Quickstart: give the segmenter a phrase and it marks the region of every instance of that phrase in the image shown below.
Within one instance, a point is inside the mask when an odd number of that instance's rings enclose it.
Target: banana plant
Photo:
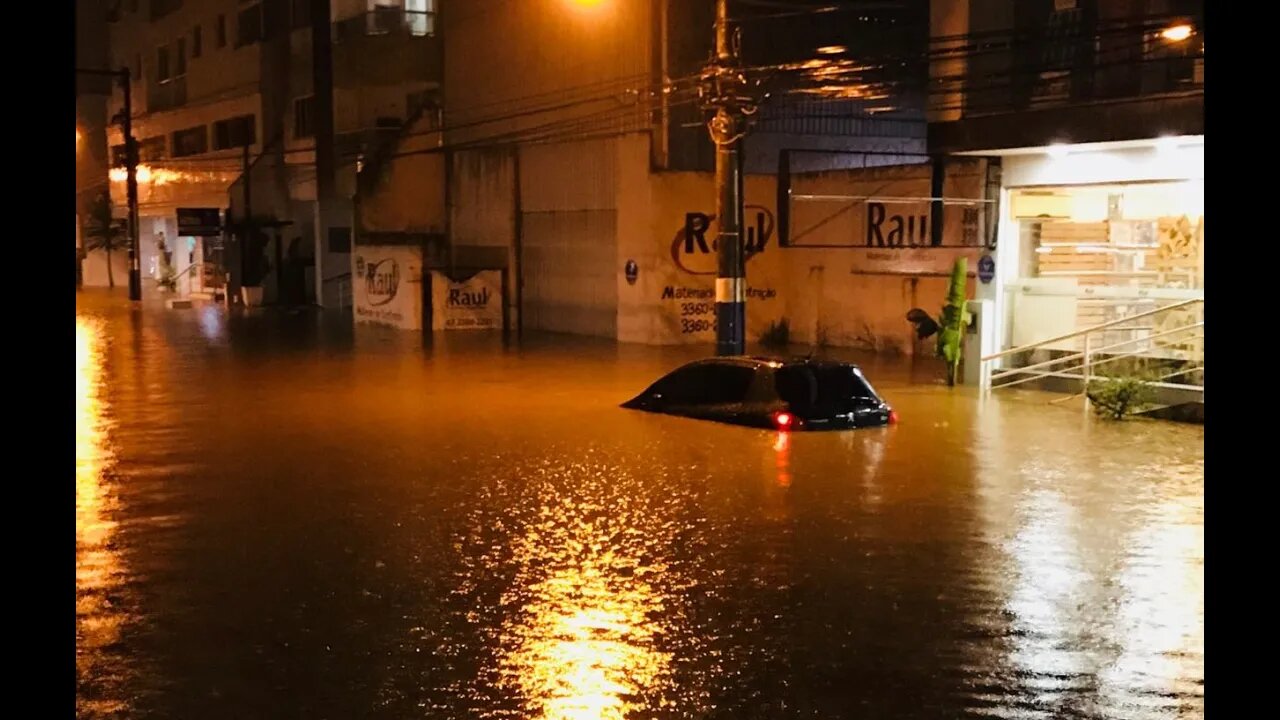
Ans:
[[[947,384],[951,387],[955,384],[961,359],[965,332],[972,319],[972,315],[967,309],[966,291],[967,263],[966,258],[958,258],[953,266],[948,288],[946,302],[937,321],[920,308],[914,308],[907,313],[907,320],[914,325],[919,339],[924,339],[937,334],[936,353],[945,361],[947,370]]]

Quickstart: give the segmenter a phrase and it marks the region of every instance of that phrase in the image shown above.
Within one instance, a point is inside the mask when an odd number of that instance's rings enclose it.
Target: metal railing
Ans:
[[[362,36],[371,36],[394,35],[422,37],[435,35],[435,14],[430,12],[407,11],[398,7],[385,7],[334,22],[333,27],[333,40],[340,42]]]
[[[984,391],[1004,389],[1036,381],[1054,380],[1080,383],[1081,391],[1055,402],[1083,396],[1091,379],[1106,374],[1099,368],[1127,359],[1148,360],[1165,367],[1158,369],[1150,384],[1156,388],[1203,393],[1204,339],[1203,299],[1190,299],[1147,311],[1130,315],[1065,334],[981,357]],[[1064,354],[1017,367],[997,367],[998,363],[1036,352]],[[1128,334],[1128,338],[1116,340],[1116,334]],[[1080,350],[1061,349],[1080,345]]]

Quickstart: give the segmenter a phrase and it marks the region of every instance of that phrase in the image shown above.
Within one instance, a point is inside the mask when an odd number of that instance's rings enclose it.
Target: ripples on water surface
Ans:
[[[1158,423],[1103,423],[1026,398],[988,401],[918,382],[897,363],[868,363],[868,373],[904,418],[896,428],[793,436],[622,411],[615,406],[691,352],[560,339],[532,341],[519,350],[471,337],[424,349],[420,340],[388,332],[352,332],[311,314],[227,318],[220,309],[133,312],[93,294],[80,295],[76,321],[77,703],[81,717],[228,718],[474,717],[479,718],[1199,718],[1203,716],[1203,431]]]

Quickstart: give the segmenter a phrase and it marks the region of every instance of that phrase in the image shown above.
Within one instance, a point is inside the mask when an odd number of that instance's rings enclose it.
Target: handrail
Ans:
[[[175,282],[185,275],[192,272],[196,268],[203,266],[204,263],[192,263],[186,268],[177,274],[173,277],[173,281]]]
[[[1145,312],[1127,316],[1062,335],[981,357],[980,360],[984,362],[1026,351],[1049,344],[1082,336],[1100,330],[1109,328],[1141,318],[1150,316],[1198,303],[1204,303],[1204,298],[1193,298]]]
[[[1044,366],[1081,358],[1088,362],[1087,354],[1095,354],[1132,344],[1145,342],[1170,335],[1204,327],[1204,321],[1173,328],[1154,334],[1137,338],[1133,338],[1099,348],[1093,349],[1088,352],[1079,352],[1041,362],[1021,368],[1012,368],[1004,369],[992,375],[992,380],[1012,374],[1025,374],[1030,371]]]
[[[1003,389],[1048,376],[1063,375],[1066,371],[1096,366],[1117,359],[1140,356],[1141,352],[1132,352],[1094,362],[1083,353],[1079,353],[1043,362],[1024,368],[1012,368],[990,375],[993,389]],[[1203,322],[1194,325],[1175,328],[1151,337],[1135,339],[1111,345],[1092,352],[1100,352],[1136,342],[1141,342],[1156,337],[1182,332],[1186,330],[1203,327]],[[1038,368],[1080,358],[1084,359],[1082,363],[1057,370],[1036,370]],[[995,385],[996,380],[1016,375],[1029,375],[1027,377]],[[1193,335],[1188,340],[1203,339],[1203,335]]]

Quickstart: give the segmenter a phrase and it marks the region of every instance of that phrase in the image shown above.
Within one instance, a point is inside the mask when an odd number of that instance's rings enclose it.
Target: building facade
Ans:
[[[175,293],[198,295],[258,286],[268,302],[339,304],[343,287],[349,287],[351,206],[358,166],[378,153],[386,138],[435,106],[441,72],[432,0],[118,0],[110,12],[111,67],[128,67],[132,75],[133,123],[139,158],[140,230],[144,292],[154,291],[166,273],[176,281]],[[117,126],[110,130],[112,197],[124,205],[124,140]],[[121,110],[121,94],[114,94],[111,112]]]
[[[403,134],[394,161],[379,169],[362,188],[357,214],[357,257],[390,258],[405,244],[423,248],[423,268],[446,268],[458,283],[480,271],[502,270],[506,279],[501,298],[509,324],[522,330],[571,333],[650,343],[712,342],[705,295],[714,277],[706,271],[702,240],[695,242],[696,259],[683,258],[672,243],[690,213],[713,214],[713,147],[699,102],[697,76],[711,49],[713,3],[666,0],[615,0],[604,2],[474,0],[442,4],[440,14],[445,62],[442,125],[413,127]],[[947,268],[855,273],[853,256],[865,252],[861,210],[846,215],[830,248],[780,249],[774,231],[779,201],[776,177],[785,154],[796,173],[845,172],[825,179],[853,197],[902,181],[915,202],[929,195],[933,172],[926,160],[923,109],[910,98],[882,114],[877,100],[797,94],[764,102],[745,147],[748,204],[765,212],[757,237],[765,250],[748,265],[749,281],[758,268],[767,300],[749,306],[750,331],[757,335],[770,323],[788,319],[801,339],[910,348],[910,327],[902,320],[912,301],[928,305],[941,293]],[[769,62],[793,74],[837,70],[840,60],[800,61],[837,41],[810,28],[792,30],[742,20],[747,62]],[[846,170],[911,163],[911,168],[893,180]],[[806,276],[814,266],[831,267],[829,284],[809,283]],[[770,46],[792,44],[791,55],[767,56]],[[818,291],[837,296],[815,302]],[[354,280],[379,285],[373,276]],[[915,37],[924,45],[923,24]]]
[[[1019,348],[1176,303],[1204,299],[1204,2],[1169,0],[933,0],[929,145],[934,152],[985,158],[1000,168],[997,229],[990,252],[995,268],[989,282],[980,283],[978,296],[995,304],[999,348]],[[1058,353],[1079,351],[1080,337],[1046,345]],[[1134,332],[1159,333],[1159,326]]]

